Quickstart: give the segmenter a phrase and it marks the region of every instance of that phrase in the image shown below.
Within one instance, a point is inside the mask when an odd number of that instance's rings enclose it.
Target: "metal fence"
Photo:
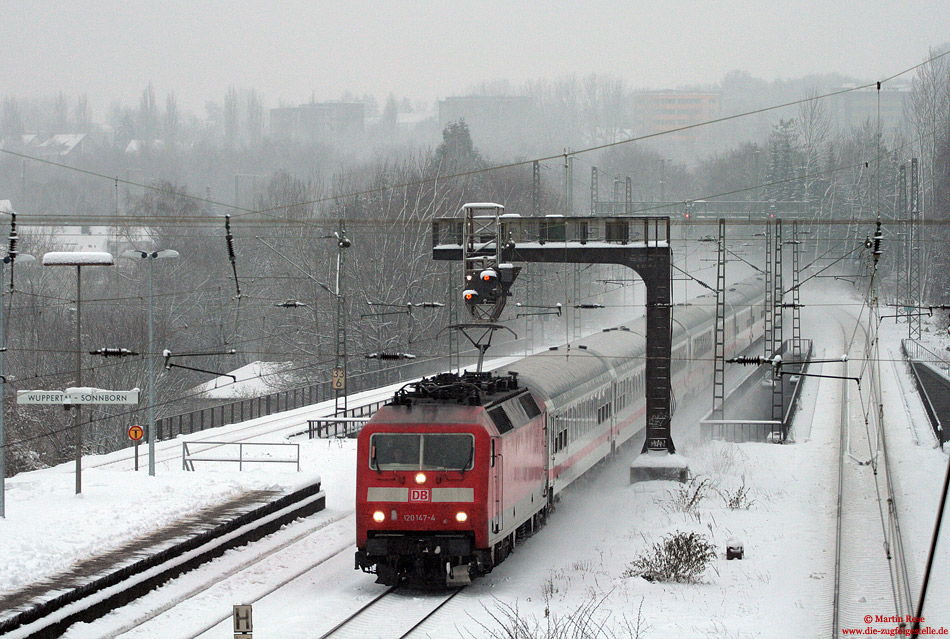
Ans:
[[[300,449],[299,444],[289,443],[241,442],[223,442],[204,441],[200,442],[182,442],[182,456],[183,470],[194,471],[193,463],[197,461],[238,463],[241,472],[244,464],[255,463],[288,463],[296,465],[296,470],[300,472]],[[254,457],[245,457],[246,448],[287,450],[293,450],[293,457],[275,457],[271,455]],[[237,447],[237,456],[224,454],[233,450]]]
[[[905,357],[909,360],[910,370],[923,405],[938,442],[942,445],[950,439],[950,434],[942,426],[949,411],[946,397],[950,384],[950,368],[947,361],[915,340],[911,339],[902,339],[902,349]]]
[[[299,408],[332,399],[334,392],[329,380],[306,386],[277,392],[257,397],[237,400],[156,419],[156,432],[157,440],[173,439],[178,436]],[[448,370],[449,364],[448,356],[406,363],[392,367],[348,375],[346,391],[349,395]],[[500,357],[523,354],[525,339],[518,339],[499,344],[493,355]],[[478,353],[471,349],[462,352],[462,358],[469,361],[468,365],[474,365]],[[359,406],[346,412],[346,417],[360,417],[366,415],[364,406]]]
[[[799,377],[798,381],[793,383],[791,394],[782,420],[754,420],[732,419],[713,420],[708,418],[711,412],[700,422],[703,435],[706,439],[720,440],[737,443],[748,442],[766,442],[783,443],[787,440],[789,429],[796,413],[800,402],[800,393],[803,378]],[[812,355],[812,340],[804,338],[801,342],[802,352],[795,361],[802,362],[793,369],[786,372],[791,375],[799,375],[805,372]],[[736,389],[730,393],[730,397],[753,379],[755,372]],[[787,340],[782,343],[781,354],[789,351],[791,340]],[[767,371],[765,375],[771,375],[771,371]]]
[[[925,362],[938,369],[945,375],[950,376],[950,359],[933,351],[914,339],[904,338],[901,342],[903,352],[908,359],[914,360],[920,362]]]
[[[764,442],[769,441],[780,442],[784,440],[783,431],[783,422],[776,420],[709,420],[705,419],[701,421],[705,436],[710,439],[737,443],[750,442]]]

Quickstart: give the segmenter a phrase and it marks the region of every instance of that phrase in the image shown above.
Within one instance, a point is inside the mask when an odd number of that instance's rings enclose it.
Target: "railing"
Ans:
[[[795,383],[782,420],[757,420],[723,419],[719,420],[707,419],[711,412],[700,423],[703,436],[709,439],[720,440],[738,443],[745,442],[764,442],[785,443],[790,426],[797,410],[800,397],[801,378]],[[812,354],[812,339],[801,339],[802,352],[799,356],[801,363],[796,370],[788,371],[789,375],[799,375],[804,372]],[[791,340],[785,340],[782,345],[780,353],[784,354],[789,352]],[[730,396],[738,391],[753,379],[756,373],[752,373]],[[771,375],[770,369],[764,374]]]
[[[790,400],[783,420],[782,431],[782,439],[784,442],[788,435],[788,431],[791,425],[798,408],[802,383],[801,376],[798,381],[794,386]],[[802,347],[801,360],[805,362],[810,361],[812,354],[812,346],[813,344],[811,339],[802,339],[801,342]],[[804,373],[808,364],[802,364],[796,374]],[[783,346],[787,347],[788,342]]]
[[[933,367],[938,369],[945,375],[950,376],[950,359],[940,355],[931,350],[916,340],[907,338],[901,340],[902,349],[906,357],[913,360],[930,364]]]
[[[215,427],[236,423],[302,407],[328,400],[334,397],[329,380],[308,386],[273,393],[258,397],[238,400],[163,418],[156,420],[156,430],[157,440],[165,440]],[[395,367],[351,375],[347,381],[349,394],[392,384],[402,380],[442,371],[447,365],[447,358],[439,358],[428,362],[403,364]],[[345,417],[359,417],[365,415],[366,404],[347,410]]]
[[[944,428],[938,412],[934,406],[933,401],[917,367],[918,365],[923,367],[938,379],[943,379],[949,387],[950,383],[947,361],[915,340],[911,339],[902,339],[901,345],[905,357],[909,360],[911,373],[923,405],[938,442],[943,445],[950,437]]]
[[[497,235],[508,239],[517,245],[521,243],[571,243],[606,242],[619,245],[636,244],[648,246],[667,246],[670,239],[670,218],[665,216],[626,216],[612,217],[566,216],[555,215],[542,217],[503,216],[500,220],[501,227]],[[462,246],[462,218],[448,217],[432,220],[432,249],[449,249]]]
[[[783,422],[776,420],[711,420],[703,419],[701,423],[708,435],[712,439],[737,443],[750,442],[782,441],[784,439],[783,432]]]
[[[243,471],[243,465],[247,463],[288,463],[295,464],[298,472],[300,471],[300,459],[299,444],[289,443],[238,442],[219,442],[203,441],[199,442],[183,442],[182,455],[183,471],[194,471],[193,461],[214,462],[237,462],[239,466],[239,471]],[[292,446],[294,453],[294,458],[251,457],[246,459],[244,455],[245,448],[254,448],[270,448],[285,449]],[[237,456],[217,455],[209,455],[209,451],[218,451],[223,453],[237,446]],[[191,448],[196,446],[198,450]]]
[[[325,417],[327,418],[307,419],[309,439],[320,438],[346,438],[359,432],[364,425],[369,421],[369,417],[356,418],[356,417],[345,418],[333,417]]]

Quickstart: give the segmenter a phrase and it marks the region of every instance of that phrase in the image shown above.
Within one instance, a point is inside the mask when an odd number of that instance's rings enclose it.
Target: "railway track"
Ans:
[[[413,592],[409,593],[395,587],[390,587],[371,600],[317,639],[406,639],[465,588],[458,588],[447,594],[419,593]]]
[[[326,521],[316,522],[304,521],[294,526],[293,534],[265,551],[233,565],[225,571],[212,574],[205,578],[199,583],[188,588],[186,592],[178,594],[144,614],[138,616],[121,627],[102,635],[102,639],[113,639],[171,610],[184,601],[197,597],[240,573],[249,570],[273,559],[286,549],[300,542],[306,538],[342,521],[350,524],[354,512],[350,511],[338,515]],[[333,557],[348,550],[349,544],[328,556],[319,558],[299,569],[298,575],[313,569]],[[221,619],[217,619],[214,624],[220,623]]]
[[[886,440],[881,421],[876,415],[880,383],[870,375],[873,366],[867,332],[860,323],[855,327],[855,319],[848,314],[847,319],[837,318],[844,344],[852,361],[844,361],[825,373],[846,378],[833,381],[840,384],[840,406],[837,459],[836,527],[832,635],[840,637],[843,629],[879,627],[865,622],[866,615],[907,614],[911,606],[899,525],[889,469]],[[882,623],[881,629],[894,626]]]

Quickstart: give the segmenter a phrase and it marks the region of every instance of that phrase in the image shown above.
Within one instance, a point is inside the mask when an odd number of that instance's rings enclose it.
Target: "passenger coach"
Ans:
[[[573,343],[539,352],[510,365],[504,377],[486,373],[442,374],[407,385],[360,430],[357,454],[357,568],[377,575],[378,583],[395,584],[405,581],[423,585],[467,584],[473,576],[489,572],[509,554],[519,539],[539,528],[560,492],[593,466],[613,453],[645,428],[645,322],[641,318],[630,325],[605,330]],[[704,295],[674,308],[671,373],[674,399],[706,386],[712,375],[715,296]],[[726,358],[747,349],[763,335],[763,281],[753,280],[732,286],[726,294],[725,335]]]

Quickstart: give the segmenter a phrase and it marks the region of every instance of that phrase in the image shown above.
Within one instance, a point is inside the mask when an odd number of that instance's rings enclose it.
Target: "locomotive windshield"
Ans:
[[[469,434],[426,434],[374,433],[370,441],[370,467],[376,470],[467,470],[473,468],[474,454],[474,437]]]

